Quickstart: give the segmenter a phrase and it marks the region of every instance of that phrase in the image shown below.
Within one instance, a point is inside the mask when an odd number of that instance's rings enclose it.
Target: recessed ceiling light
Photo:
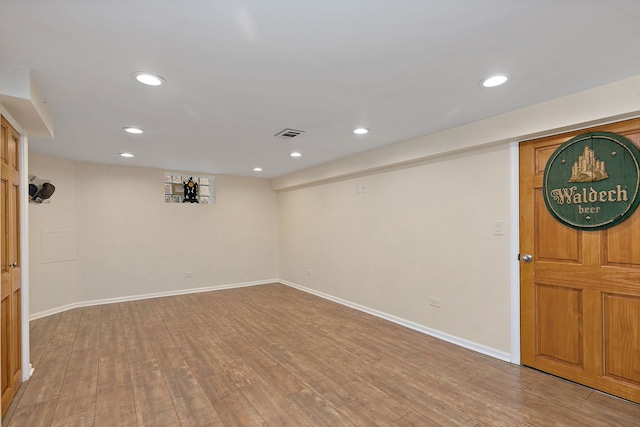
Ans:
[[[354,129],[353,132],[354,134],[363,135],[369,133],[369,129],[365,128],[356,128],[358,129]]]
[[[253,169],[254,172],[260,172],[264,170],[260,167],[256,167],[254,168]]]
[[[503,74],[499,75],[497,75],[491,76],[481,81],[481,86],[489,88],[491,87],[495,87],[503,84],[508,80],[508,76]]]
[[[122,157],[128,158],[132,158],[135,157],[134,154],[126,152],[122,153],[120,153],[118,154]]]
[[[140,128],[134,127],[124,127],[123,130],[124,131],[131,134],[140,134],[144,133],[144,130]]]
[[[135,72],[134,75],[137,81],[146,85],[153,86],[159,86],[166,83],[165,79],[160,76],[151,73],[141,72]]]
[[[291,155],[289,156],[294,157],[300,157],[303,155],[299,152],[293,152],[289,154]]]

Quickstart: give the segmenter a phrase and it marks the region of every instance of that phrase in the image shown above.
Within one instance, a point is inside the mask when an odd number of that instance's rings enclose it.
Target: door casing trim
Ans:
[[[510,253],[511,257],[510,262],[510,303],[511,309],[510,362],[514,364],[521,364],[520,341],[520,267],[518,259],[520,234],[519,217],[519,148],[520,142],[514,141],[509,145],[510,171]]]

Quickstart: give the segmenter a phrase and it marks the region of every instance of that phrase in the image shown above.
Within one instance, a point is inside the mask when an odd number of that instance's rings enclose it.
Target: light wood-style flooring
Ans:
[[[545,374],[484,356],[380,319],[279,284],[275,284],[81,308],[31,322],[31,359],[36,372],[22,387],[2,423],[4,427],[71,426],[298,426],[640,426],[640,406]]]

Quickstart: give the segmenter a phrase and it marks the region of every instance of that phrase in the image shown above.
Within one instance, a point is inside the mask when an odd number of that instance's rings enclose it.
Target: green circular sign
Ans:
[[[543,179],[543,189],[544,199],[547,209],[557,220],[570,227],[582,230],[602,230],[616,225],[630,217],[640,202],[639,192],[640,188],[640,150],[630,141],[621,135],[605,132],[593,132],[580,135],[569,140],[556,149],[546,164]]]

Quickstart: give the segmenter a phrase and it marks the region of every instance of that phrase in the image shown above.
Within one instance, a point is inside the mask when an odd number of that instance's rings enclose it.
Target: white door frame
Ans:
[[[519,141],[510,142],[509,150],[510,164],[510,250],[510,296],[511,318],[511,331],[510,340],[511,344],[510,353],[511,353],[510,362],[516,364],[521,364],[520,331],[520,267],[518,259],[519,247],[519,236],[520,232],[519,219]]]
[[[29,213],[28,192],[28,138],[21,132],[19,153],[20,157],[21,180],[20,199],[20,232],[21,286],[21,328],[22,340],[21,354],[22,382],[27,381],[31,376],[32,366],[30,362],[29,307],[29,224],[28,217]]]

